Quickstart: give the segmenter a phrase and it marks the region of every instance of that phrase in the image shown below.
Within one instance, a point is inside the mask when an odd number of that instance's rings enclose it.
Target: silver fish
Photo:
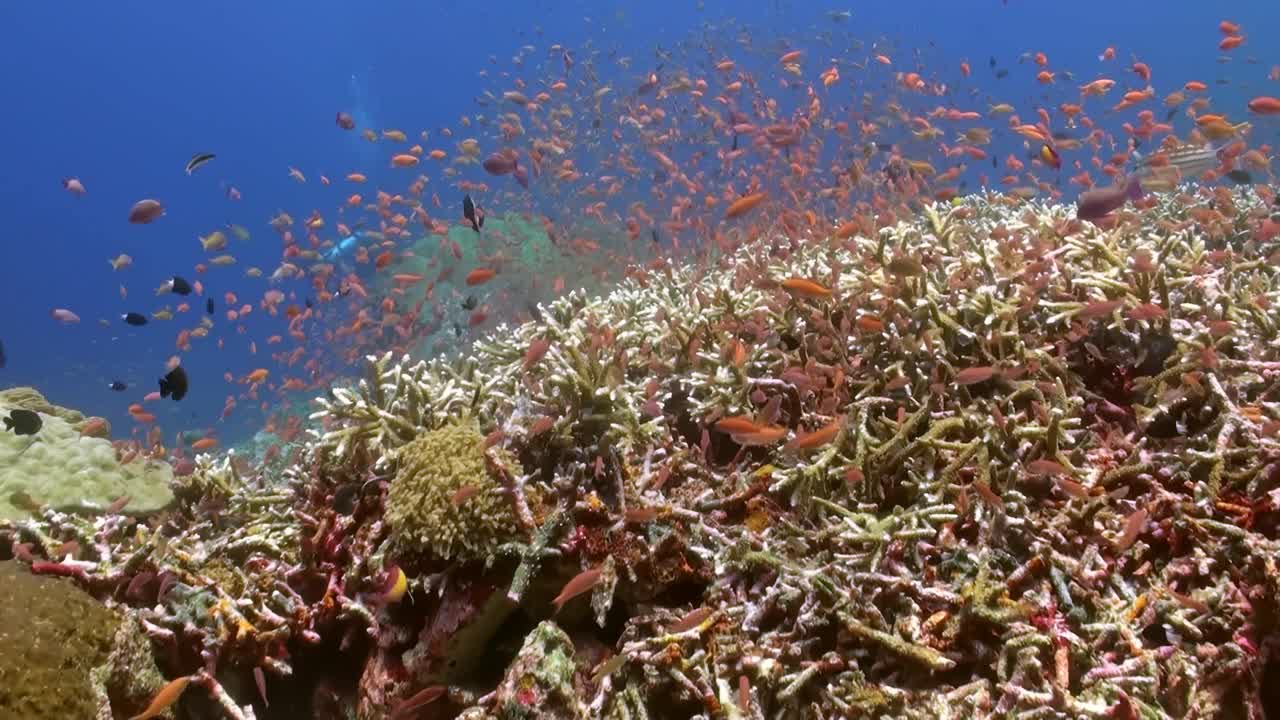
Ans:
[[[1162,150],[1147,156],[1138,156],[1135,173],[1144,177],[1158,172],[1162,174],[1169,173],[1176,169],[1180,178],[1186,180],[1198,178],[1207,171],[1217,168],[1221,163],[1220,153],[1221,148],[1210,145],[1199,146],[1195,145],[1181,145],[1170,150]]]

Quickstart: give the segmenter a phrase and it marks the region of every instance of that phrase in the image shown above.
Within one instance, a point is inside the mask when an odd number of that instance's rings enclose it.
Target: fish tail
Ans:
[[[9,417],[4,417],[3,419],[5,426],[6,430],[10,430],[10,431],[14,428],[14,424],[13,420]]]

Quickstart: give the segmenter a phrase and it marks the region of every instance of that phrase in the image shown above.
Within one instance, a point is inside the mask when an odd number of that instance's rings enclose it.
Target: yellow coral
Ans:
[[[398,470],[388,490],[386,517],[395,549],[402,553],[425,553],[447,560],[473,560],[488,557],[500,544],[516,537],[514,514],[502,488],[487,470],[482,436],[475,422],[469,419],[423,433],[396,452]],[[508,467],[515,467],[516,461],[500,449],[494,448]]]

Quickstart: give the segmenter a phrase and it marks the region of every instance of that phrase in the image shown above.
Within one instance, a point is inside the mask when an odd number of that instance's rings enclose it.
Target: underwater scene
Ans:
[[[1280,195],[1273,163],[1280,138],[1280,5],[1268,2],[1054,3],[1013,0],[890,3],[570,0],[5,3],[0,203],[7,226],[0,278],[0,720],[666,720],[937,719],[1280,720]]]

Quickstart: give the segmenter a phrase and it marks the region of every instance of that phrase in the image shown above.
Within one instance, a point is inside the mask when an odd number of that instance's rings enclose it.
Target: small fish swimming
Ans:
[[[39,414],[30,410],[18,408],[11,411],[9,416],[4,418],[5,427],[16,435],[34,435],[42,429],[43,422]]]
[[[478,233],[483,225],[484,218],[483,213],[478,211],[469,194],[464,195],[463,210],[465,219],[471,222],[473,229]]]
[[[121,381],[115,380],[108,384],[108,388],[113,391],[118,392],[122,392],[128,389],[127,384]]]
[[[179,401],[183,399],[187,393],[188,389],[188,378],[183,368],[179,366],[169,371],[164,377],[160,378],[159,383],[161,397],[171,397],[175,401]]]
[[[214,301],[213,298],[208,298],[206,302],[206,310],[209,315],[213,315],[215,311]]]
[[[185,173],[190,176],[197,169],[203,165],[214,159],[216,155],[212,153],[196,153],[187,163],[185,167]]]
[[[128,312],[121,315],[121,319],[126,323],[133,326],[143,326],[147,324],[148,320],[144,315],[134,312]]]
[[[129,213],[128,219],[130,223],[137,224],[148,224],[161,217],[164,213],[163,207],[159,201],[152,199],[143,199],[134,204]]]
[[[193,289],[189,282],[180,276],[175,275],[167,282],[161,286],[161,292],[171,292],[183,296],[191,295]]]
[[[1081,193],[1077,201],[1077,217],[1083,220],[1098,220],[1124,205],[1127,201],[1140,199],[1144,193],[1139,179],[1135,176],[1131,176],[1122,183],[1108,187],[1089,190]]]

